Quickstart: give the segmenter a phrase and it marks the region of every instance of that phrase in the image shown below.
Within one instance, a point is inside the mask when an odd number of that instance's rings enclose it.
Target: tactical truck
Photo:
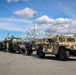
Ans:
[[[12,36],[8,41],[9,45],[9,52],[10,52],[17,53],[15,52],[21,53],[25,53],[25,42],[23,42],[21,38],[17,38]]]
[[[47,38],[43,38],[41,42],[38,43],[38,45],[40,45],[37,50],[39,57],[44,57],[46,53],[47,54],[52,54],[56,56],[58,58],[62,60],[68,60],[71,55],[76,55],[76,37],[72,36],[71,36],[57,35],[56,36]]]
[[[35,48],[36,52],[39,57],[44,57],[46,53],[47,54],[53,54],[54,55],[61,60],[68,60],[71,55],[76,55],[76,37],[72,36],[68,36],[67,34],[67,36],[63,35],[55,35],[57,36],[49,37],[48,37],[40,39],[35,40],[36,46],[35,44],[34,50]],[[31,47],[32,48],[27,50],[30,54],[31,56],[30,50],[32,50],[33,47],[32,46],[34,44],[31,44]],[[32,52],[33,51],[31,51],[31,52]]]

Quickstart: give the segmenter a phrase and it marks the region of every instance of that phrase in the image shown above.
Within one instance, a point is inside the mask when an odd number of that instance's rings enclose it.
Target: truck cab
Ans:
[[[47,54],[52,54],[59,58],[59,59],[64,60],[68,60],[70,55],[76,55],[76,37],[72,36],[71,36],[58,35],[51,37],[43,38],[41,42],[40,41],[41,47],[39,47],[38,51],[39,57],[44,57],[46,53]]]
[[[14,53],[18,52],[19,53],[25,53],[25,43],[21,40],[23,39],[19,38],[12,37],[9,41],[9,51]]]

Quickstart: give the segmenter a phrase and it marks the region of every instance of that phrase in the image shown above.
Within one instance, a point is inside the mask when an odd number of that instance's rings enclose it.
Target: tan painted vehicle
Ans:
[[[47,54],[52,54],[59,58],[61,60],[68,60],[69,58],[69,56],[74,55],[76,55],[76,37],[72,36],[65,36],[61,35],[57,35],[53,37],[44,38],[37,41],[37,45],[38,47],[37,52],[39,56],[40,57],[44,57],[46,53]]]

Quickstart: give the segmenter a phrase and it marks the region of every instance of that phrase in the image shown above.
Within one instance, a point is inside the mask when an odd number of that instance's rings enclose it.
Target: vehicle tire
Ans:
[[[65,48],[61,48],[59,51],[59,59],[61,60],[65,60],[66,62],[69,58],[69,55],[70,57],[69,50],[68,52]]]
[[[19,48],[17,47],[19,46],[14,46],[13,49],[13,53],[16,53],[18,50],[18,53],[21,53]]]
[[[13,53],[15,53],[17,52],[13,50]]]
[[[22,49],[23,55],[25,53],[25,49]]]
[[[39,57],[43,58],[41,57],[45,57],[45,53],[44,53],[42,48],[39,48],[39,49],[38,53]]]
[[[9,47],[9,51],[11,54],[13,50],[12,47]]]
[[[4,45],[4,52],[6,52],[6,47]]]
[[[17,50],[20,55],[21,51],[19,47]]]
[[[37,55],[39,55],[39,49],[37,49],[36,54]]]
[[[60,56],[57,54],[55,54],[55,57],[58,58]]]
[[[32,46],[29,46],[27,49],[27,55],[31,55],[32,53]]]
[[[31,55],[32,53],[30,49],[27,50],[27,55]]]

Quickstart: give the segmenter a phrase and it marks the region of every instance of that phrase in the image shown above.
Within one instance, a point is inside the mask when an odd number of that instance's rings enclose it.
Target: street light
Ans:
[[[9,38],[10,32],[8,32],[7,37],[8,38]]]
[[[28,30],[27,33],[27,38],[30,38],[29,35],[30,37],[30,34]]]
[[[36,39],[35,34],[35,18],[36,14],[33,14],[34,18],[34,41]]]

